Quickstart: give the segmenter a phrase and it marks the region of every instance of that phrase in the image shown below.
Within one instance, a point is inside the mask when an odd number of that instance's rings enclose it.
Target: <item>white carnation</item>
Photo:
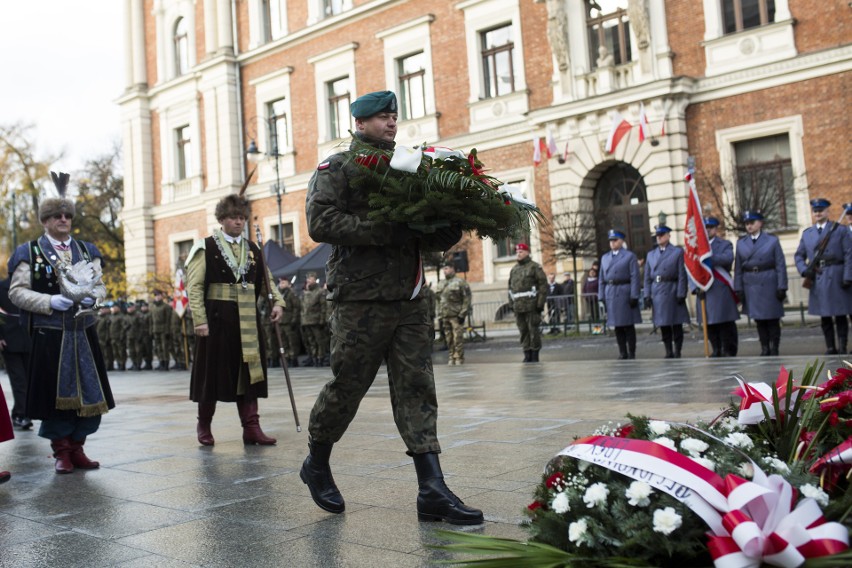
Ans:
[[[752,448],[754,444],[750,437],[747,434],[739,432],[732,432],[725,437],[724,442],[732,446],[741,448],[748,449]]]
[[[553,500],[551,507],[553,511],[560,514],[568,512],[570,508],[568,495],[564,492],[560,492]]]
[[[588,529],[588,525],[586,519],[582,518],[569,524],[568,531],[568,535],[569,541],[577,543],[578,546],[587,541],[586,536]]]
[[[671,507],[667,507],[664,509],[658,509],[654,511],[653,518],[653,531],[668,535],[682,525],[682,517]]]
[[[818,487],[811,484],[807,484],[800,487],[801,494],[805,497],[814,499],[820,506],[825,507],[829,504],[829,498],[828,494]]]
[[[772,468],[778,473],[785,475],[790,473],[790,469],[788,465],[783,461],[777,458],[773,457],[765,457],[764,461],[768,466]]]
[[[658,436],[661,436],[665,434],[669,431],[671,427],[667,422],[663,421],[655,420],[650,420],[649,423],[649,428],[651,432]]]
[[[700,457],[690,457],[693,461],[706,468],[712,471],[715,471],[716,464],[711,460],[706,458]]]
[[[752,478],[754,475],[754,468],[752,462],[742,462],[737,469],[737,473],[741,476],[745,478]]]
[[[672,439],[665,437],[659,437],[651,440],[651,441],[661,445],[670,449],[676,452],[676,447],[675,443]]]
[[[709,445],[704,441],[693,438],[687,438],[682,440],[680,444],[681,449],[687,452],[691,457],[700,457],[701,454],[709,448]]]
[[[633,481],[625,492],[625,495],[628,499],[628,503],[632,506],[645,507],[649,505],[650,501],[649,497],[653,491],[650,485],[641,481]]]
[[[609,493],[609,490],[604,483],[599,482],[591,485],[586,491],[583,497],[583,499],[589,509],[599,505],[605,504]]]

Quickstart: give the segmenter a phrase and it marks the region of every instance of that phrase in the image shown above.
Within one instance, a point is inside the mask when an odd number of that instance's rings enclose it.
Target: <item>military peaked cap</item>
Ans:
[[[760,211],[756,210],[750,210],[743,213],[743,221],[747,221],[764,220],[764,216]]]
[[[658,236],[669,233],[673,230],[671,228],[665,225],[657,225],[659,226],[655,226],[655,235]]]
[[[608,233],[608,240],[612,240],[621,239],[623,240],[626,239],[626,235],[621,231],[616,229],[610,229]]]
[[[822,198],[817,198],[810,200],[811,209],[815,210],[819,209],[820,210],[828,208],[832,203],[826,199]]]
[[[709,217],[705,218],[704,223],[706,227],[717,227],[721,224],[720,223],[719,219],[715,217]]]

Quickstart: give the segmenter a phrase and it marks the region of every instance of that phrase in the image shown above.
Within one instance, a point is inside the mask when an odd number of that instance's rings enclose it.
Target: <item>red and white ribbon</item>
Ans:
[[[738,422],[743,425],[756,424],[765,420],[767,415],[771,419],[776,419],[773,401],[773,389],[777,394],[777,399],[781,402],[786,400],[789,373],[782,365],[778,378],[774,387],[764,383],[745,383],[740,377],[735,377],[740,386],[731,393],[742,398],[740,405],[740,411],[738,415]],[[798,389],[794,387],[791,399],[791,407],[799,395]]]

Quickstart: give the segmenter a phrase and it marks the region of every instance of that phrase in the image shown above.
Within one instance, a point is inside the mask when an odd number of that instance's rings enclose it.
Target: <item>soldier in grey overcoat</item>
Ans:
[[[737,299],[733,289],[733,283],[731,272],[734,259],[734,250],[731,242],[718,236],[719,220],[715,217],[706,217],[704,222],[712,254],[712,263],[714,274],[714,281],[705,294],[692,285],[693,293],[697,294],[696,305],[696,315],[699,325],[703,324],[703,317],[700,300],[704,298],[707,317],[708,338],[713,350],[710,357],[736,356],[738,351],[738,331],[736,323],[740,316],[737,306]]]
[[[761,346],[761,356],[779,355],[780,335],[780,320],[784,313],[783,303],[786,298],[788,283],[785,258],[778,238],[762,230],[764,217],[760,211],[746,211],[743,217],[746,227],[747,234],[739,239],[736,246],[734,288],[737,294],[743,302],[743,312],[755,321]]]
[[[437,399],[431,357],[430,322],[422,288],[424,284],[421,251],[446,251],[458,242],[462,234],[460,227],[439,228],[428,234],[402,223],[379,223],[368,219],[370,193],[378,188],[377,176],[387,173],[387,165],[380,159],[371,164],[358,150],[364,145],[388,151],[393,150],[397,127],[397,98],[390,90],[361,96],[350,105],[356,128],[350,148],[321,161],[309,182],[306,203],[308,233],[313,240],[334,245],[327,263],[327,290],[332,309],[329,321],[332,333],[330,362],[333,379],[322,388],[310,416],[310,455],[305,459],[300,474],[316,504],[327,512],[342,513],[346,506],[333,478],[329,462],[332,447],[345,433],[383,362],[387,365],[394,420],[414,464],[418,480],[417,510],[420,521],[444,521],[456,524],[482,524],[482,511],[467,506],[447,488],[438,458],[441,449],[437,436]],[[365,169],[375,168],[375,178]],[[355,161],[362,158],[363,168]]]
[[[612,229],[607,233],[611,251],[601,257],[601,270],[599,280],[598,297],[604,301],[608,326],[614,328],[619,351],[619,359],[635,359],[636,347],[636,339],[635,324],[642,322],[639,304],[641,282],[637,257],[633,252],[624,247],[625,235],[621,230]]]
[[[655,227],[656,246],[647,254],[644,273],[644,289],[645,309],[652,309],[653,324],[660,329],[665,349],[665,358],[680,358],[683,341],[683,324],[689,322],[689,314],[686,305],[686,298],[688,291],[688,283],[684,264],[683,249],[670,243],[671,229],[663,224]]]
[[[847,349],[848,331],[847,317],[852,305],[852,238],[848,229],[829,220],[828,208],[832,205],[828,200],[821,198],[810,200],[814,224],[804,230],[794,257],[798,271],[802,276],[811,280],[812,285],[809,291],[808,314],[820,316],[826,347],[826,355],[832,355],[840,353],[845,354]],[[818,249],[824,245],[824,249],[815,263]],[[835,343],[835,323],[838,342]]]

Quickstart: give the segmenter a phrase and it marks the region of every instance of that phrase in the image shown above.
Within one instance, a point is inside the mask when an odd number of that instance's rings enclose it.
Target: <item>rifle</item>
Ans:
[[[839,222],[834,222],[832,227],[816,247],[814,256],[811,260],[803,274],[804,278],[802,284],[803,288],[811,290],[818,271],[818,265],[821,260],[833,232],[839,225]]]
[[[274,322],[273,326],[278,343],[279,359],[281,367],[284,371],[287,386],[297,432],[301,432],[301,428],[296,407],[289,371],[284,354],[284,350],[282,338],[278,322]],[[267,262],[263,252],[263,241],[261,231],[259,225],[255,223],[256,240],[261,252],[263,259],[263,270],[264,280],[267,291],[267,297],[269,313],[271,314],[274,306],[274,297],[272,291]]]

